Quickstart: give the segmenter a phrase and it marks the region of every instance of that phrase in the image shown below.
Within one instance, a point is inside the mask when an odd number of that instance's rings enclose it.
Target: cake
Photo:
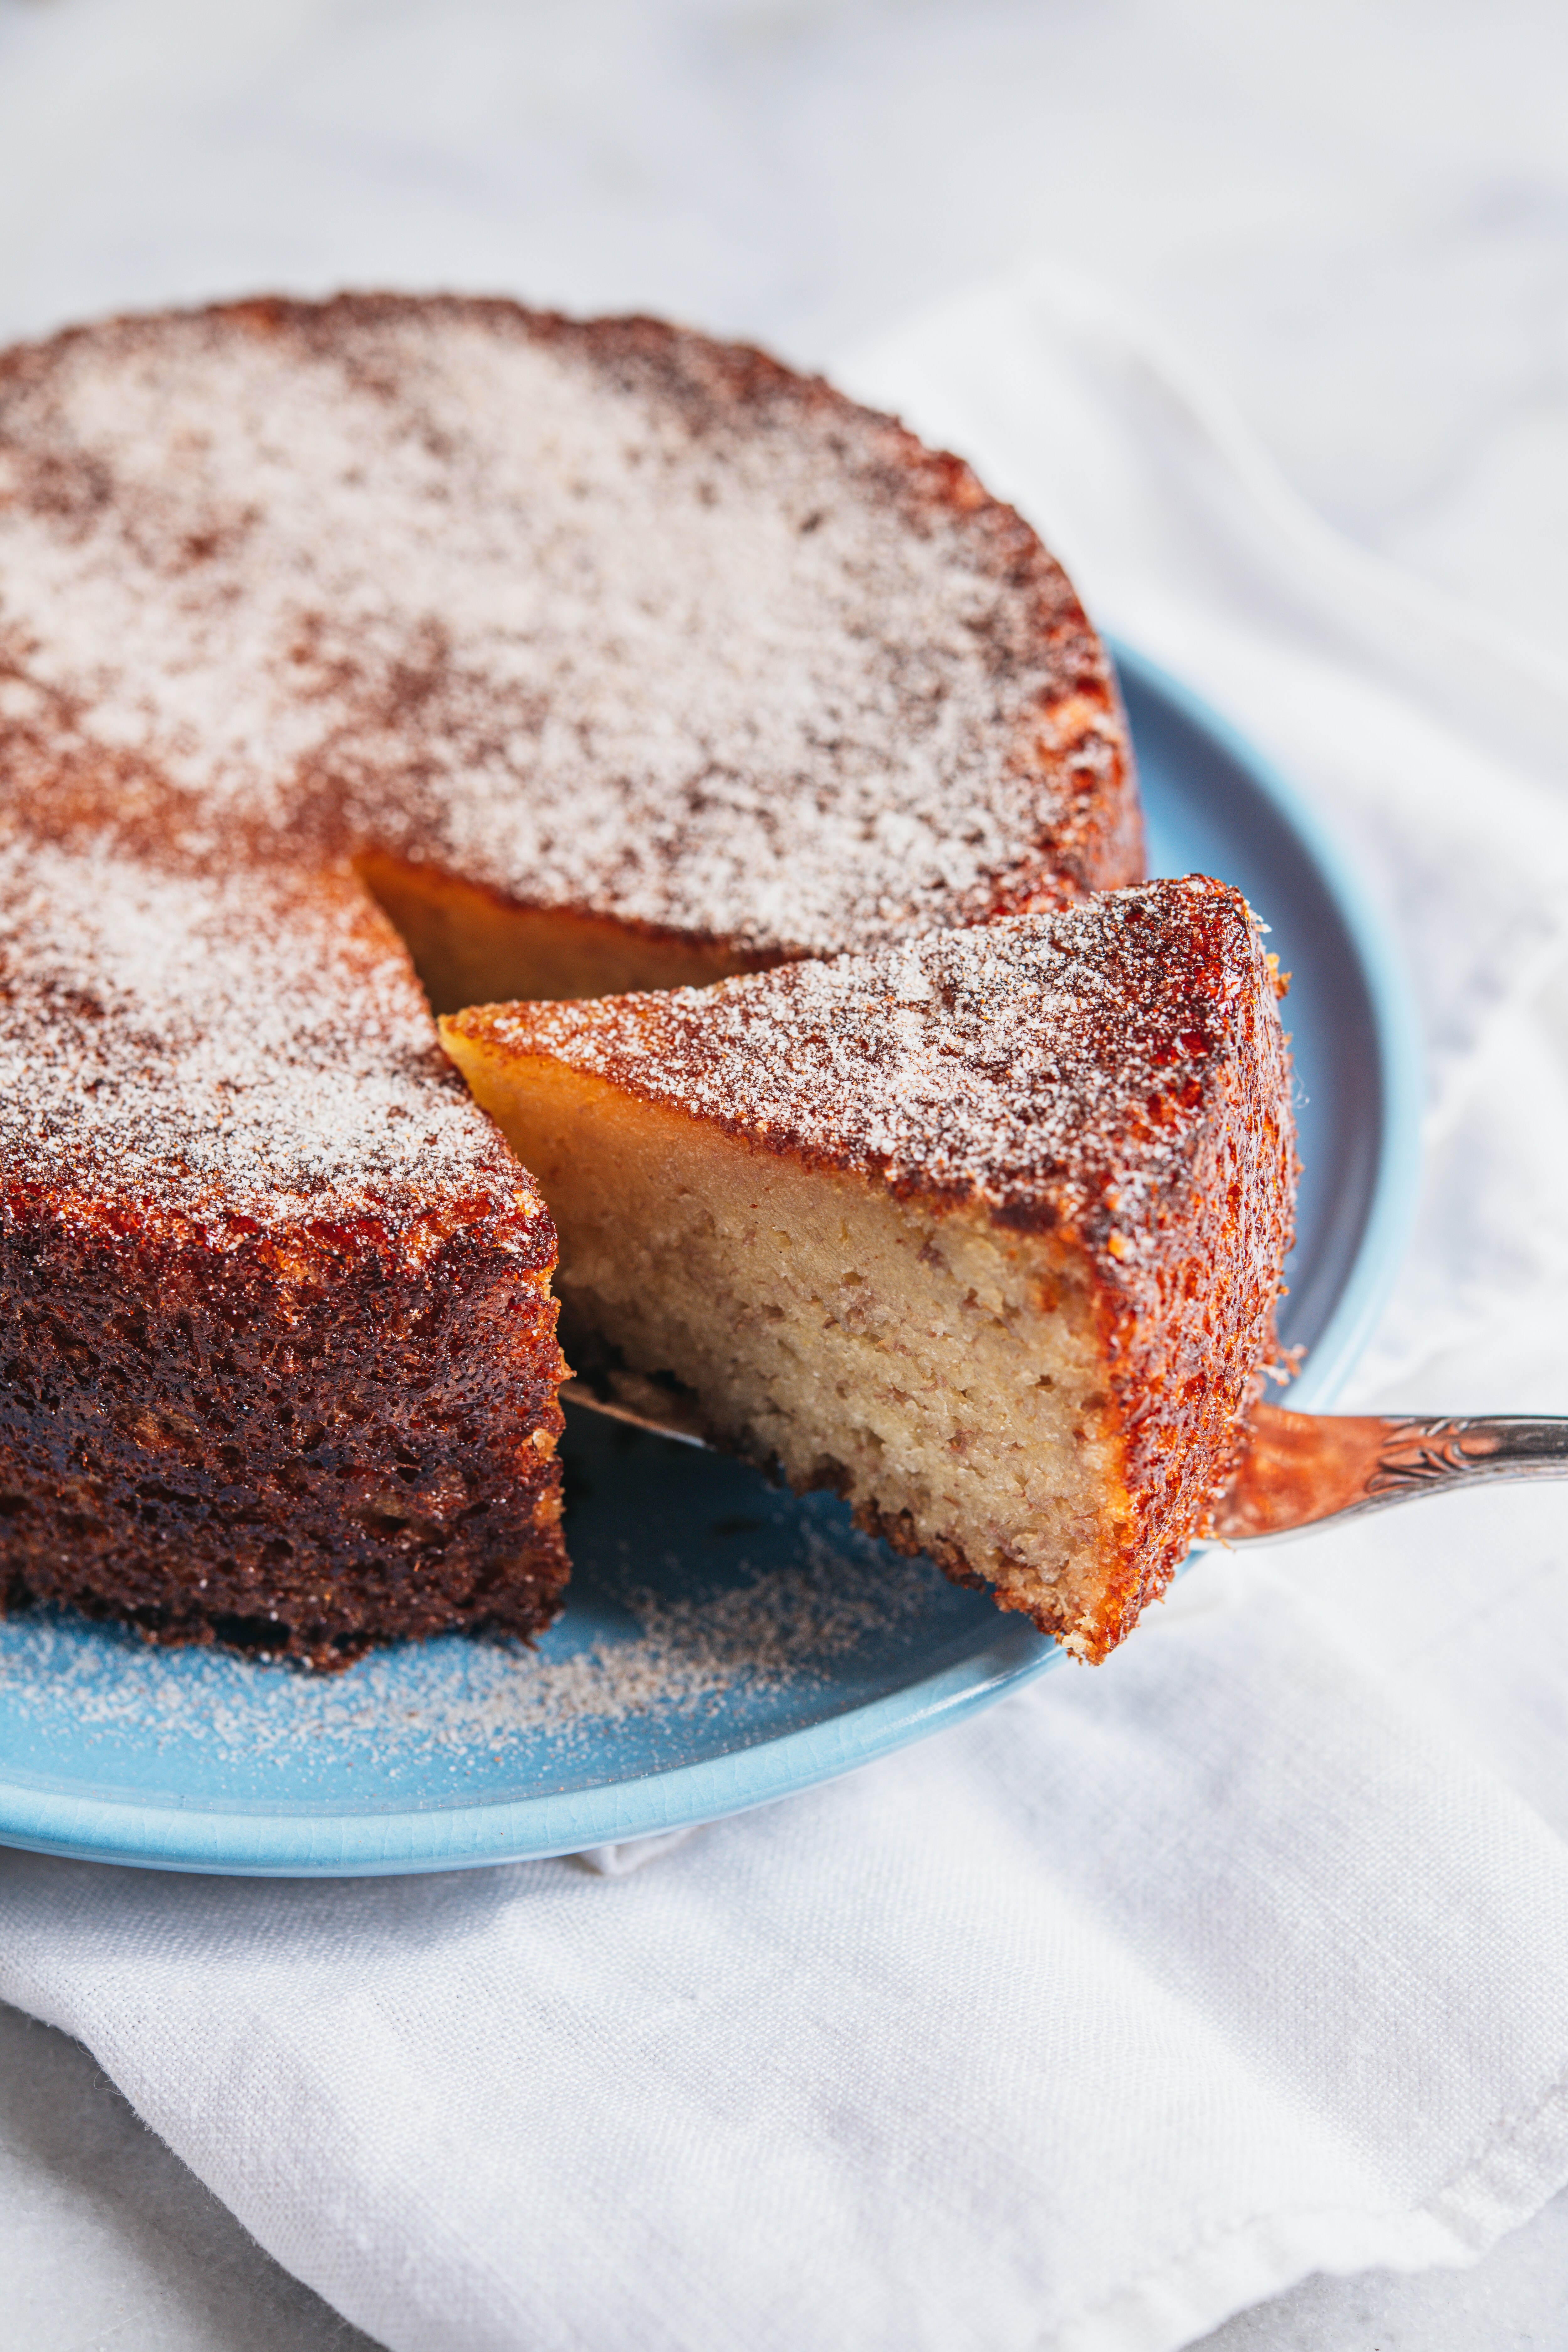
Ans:
[[[427,1006],[685,987],[1074,904],[1141,871],[1141,830],[1126,735],[1107,660],[1065,577],[1026,525],[960,463],[759,354],[641,320],[576,323],[494,301],[367,296],[314,305],[269,300],[103,323],[0,355],[0,1581],[12,1602],[42,1597],[128,1618],[158,1641],[216,1640],[331,1666],[373,1638],[491,1623],[525,1635],[548,1621],[563,1583],[552,1225],[536,1188],[438,1055]]]
[[[981,1584],[1085,1659],[1100,1660],[1167,1581],[1228,1475],[1237,1426],[1269,1362],[1294,1180],[1290,1080],[1272,961],[1239,893],[1191,877],[1108,894],[1065,911],[923,935],[873,954],[791,964],[699,990],[472,1009],[442,1023],[447,1050],[544,1191],[561,1241],[557,1284],[574,1349],[633,1380],[632,1396],[671,1389],[687,1424],[780,1472],[796,1489],[829,1486],[851,1500],[860,1524],[904,1551],[929,1551],[957,1581]]]

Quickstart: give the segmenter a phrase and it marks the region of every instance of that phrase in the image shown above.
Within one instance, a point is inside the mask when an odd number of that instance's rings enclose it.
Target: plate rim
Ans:
[[[549,1858],[700,1825],[805,1790],[965,1719],[1060,1663],[1061,1650],[1022,1620],[999,1617],[995,1635],[983,1649],[840,1715],[709,1759],[580,1789],[465,1804],[405,1802],[353,1813],[207,1810],[199,1804],[96,1797],[0,1776],[0,1844],[68,1858],[203,1874],[315,1877],[406,1874]],[[1378,1141],[1370,1208],[1349,1274],[1296,1391],[1302,1403],[1321,1408],[1341,1388],[1392,1288],[1413,1226],[1419,1185],[1424,1049],[1415,1003],[1390,931],[1338,837],[1277,766],[1205,698],[1135,648],[1106,637],[1115,667],[1215,743],[1238,766],[1303,847],[1321,875],[1353,946],[1367,989],[1381,1083]]]

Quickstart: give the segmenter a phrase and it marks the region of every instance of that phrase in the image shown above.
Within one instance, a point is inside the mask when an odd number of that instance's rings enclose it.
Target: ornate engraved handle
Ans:
[[[1242,1442],[1232,1483],[1213,1513],[1208,1532],[1229,1542],[1288,1534],[1331,1517],[1343,1517],[1481,1480],[1568,1475],[1568,1418],[1308,1416],[1262,1405],[1255,1409]]]

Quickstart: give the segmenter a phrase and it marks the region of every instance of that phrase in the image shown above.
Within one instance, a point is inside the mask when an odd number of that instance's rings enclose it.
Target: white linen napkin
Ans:
[[[1103,1669],[1063,1668],[974,1722],[834,1786],[702,1832],[631,1876],[556,1863],[420,1879],[294,1884],[184,1879],[15,1855],[0,1858],[0,1994],[81,2037],[142,2114],[281,2261],[394,2352],[729,2352],[836,2345],[869,2352],[1167,2352],[1310,2271],[1470,2260],[1568,2179],[1568,1510],[1553,1487],[1431,1505],[1266,1555],[1210,1555]],[[1398,1381],[1405,1402],[1567,1411],[1568,1231],[1554,1172],[1568,1162],[1568,997],[1558,969],[1568,866],[1568,688],[1493,633],[1339,545],[1294,504],[1234,422],[1141,324],[1083,288],[1037,269],[934,311],[855,361],[854,383],[966,452],[1060,545],[1098,615],[1208,694],[1307,787],[1362,854],[1417,976],[1433,1045],[1432,1169],[1422,1227],[1362,1392]]]

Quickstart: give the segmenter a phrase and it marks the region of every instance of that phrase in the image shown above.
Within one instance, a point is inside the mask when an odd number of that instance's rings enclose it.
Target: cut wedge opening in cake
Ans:
[[[449,1013],[476,1003],[508,999],[558,1001],[710,983],[721,978],[769,968],[782,960],[778,952],[746,952],[727,942],[635,925],[564,908],[525,906],[437,868],[367,850],[353,860],[357,875],[399,932],[435,1013]]]
[[[1194,879],[1120,892],[1068,913],[929,936],[882,957],[844,957],[658,996],[475,1009],[442,1023],[447,1050],[544,1192],[561,1238],[557,1282],[568,1352],[608,1353],[632,1380],[678,1382],[704,1433],[806,1487],[830,1486],[899,1549],[929,1551],[958,1580],[983,1584],[1086,1658],[1102,1657],[1172,1573],[1227,1469],[1237,1422],[1274,1353],[1273,1313],[1289,1229],[1293,1159],[1289,1071],[1270,967],[1244,900],[1219,884]]]

